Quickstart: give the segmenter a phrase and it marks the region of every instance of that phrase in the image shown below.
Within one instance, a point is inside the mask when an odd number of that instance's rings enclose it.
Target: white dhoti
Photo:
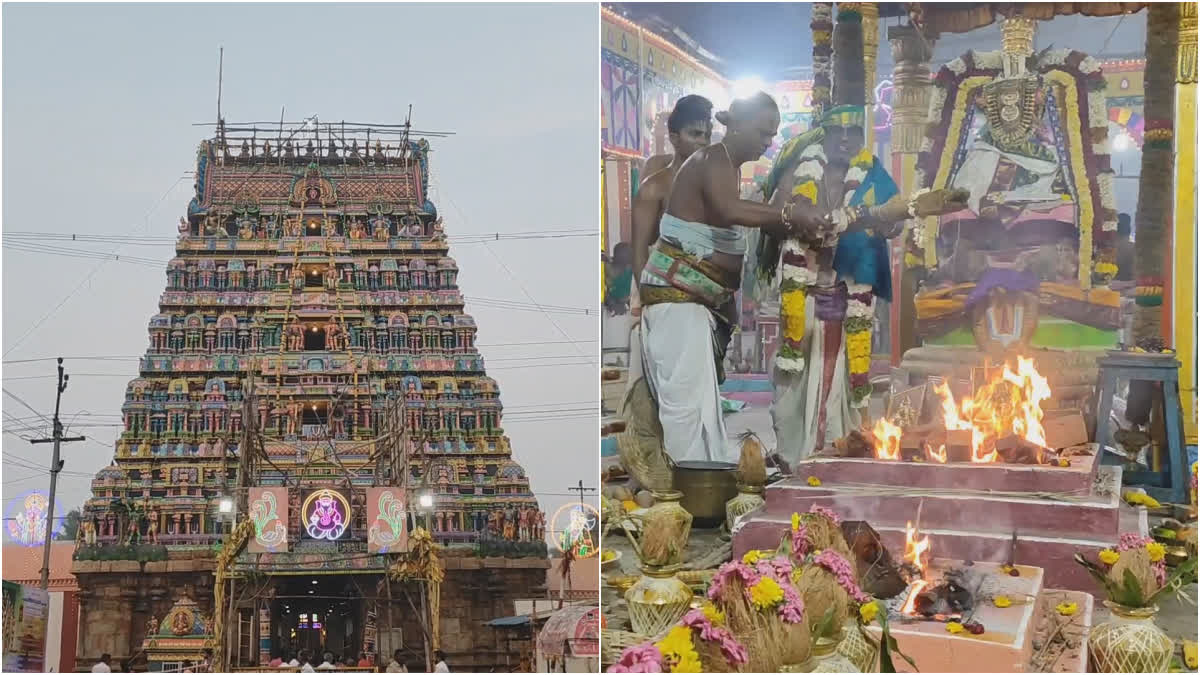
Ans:
[[[642,308],[640,337],[642,352],[641,369],[658,404],[658,415],[663,431],[663,445],[674,462],[697,461],[736,462],[737,457],[726,437],[714,356],[713,333],[717,321],[706,307],[694,303],[664,303]],[[631,366],[630,379],[636,377]]]
[[[788,371],[775,367],[773,374],[774,399],[770,410],[777,441],[777,451],[790,466],[806,458],[821,446],[844,436],[861,425],[861,409],[852,405],[852,390],[845,351],[846,345],[843,319],[823,321],[817,317],[817,303],[811,299],[805,306],[805,331],[807,347],[803,355],[805,367],[800,372]],[[825,384],[827,369],[832,371]]]

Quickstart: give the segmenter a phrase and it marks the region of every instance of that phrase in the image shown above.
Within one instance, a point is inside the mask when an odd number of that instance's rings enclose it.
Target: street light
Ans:
[[[221,497],[219,501],[218,508],[220,513],[228,515],[233,513],[234,507],[234,500],[230,497]]]
[[[433,507],[434,501],[432,495],[425,493],[419,496],[419,504],[422,509],[429,509]]]

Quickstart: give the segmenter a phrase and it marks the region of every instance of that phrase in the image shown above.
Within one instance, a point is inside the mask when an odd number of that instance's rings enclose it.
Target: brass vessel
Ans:
[[[1120,605],[1107,600],[1103,603],[1112,611],[1112,619],[1091,629],[1088,639],[1089,671],[1103,673],[1129,673],[1168,672],[1175,643],[1153,622],[1159,607],[1134,608]]]
[[[683,494],[681,506],[691,514],[697,527],[716,527],[726,519],[725,504],[737,495],[736,465],[731,463],[699,461],[678,462],[673,470],[675,488]]]

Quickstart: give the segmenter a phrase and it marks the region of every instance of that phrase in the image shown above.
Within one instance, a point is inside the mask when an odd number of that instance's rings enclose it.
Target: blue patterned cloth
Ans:
[[[852,280],[856,283],[870,285],[875,296],[889,302],[891,298],[891,273],[887,241],[884,237],[860,230],[843,234],[839,239],[834,256],[833,269],[841,280]],[[873,159],[873,165],[852,198],[850,206],[875,206],[885,203],[900,191],[877,157]]]

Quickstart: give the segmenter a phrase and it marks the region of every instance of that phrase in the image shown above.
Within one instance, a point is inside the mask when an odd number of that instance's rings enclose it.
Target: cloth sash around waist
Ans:
[[[709,258],[716,252],[736,256],[743,256],[746,251],[745,235],[740,229],[725,227],[715,227],[701,223],[684,220],[665,212],[661,217],[659,229],[660,238],[693,256],[700,259]]]
[[[651,248],[639,285],[640,298],[643,306],[668,302],[695,302],[713,309],[723,308],[732,298],[739,281],[736,273],[690,255],[684,251],[660,239]]]

